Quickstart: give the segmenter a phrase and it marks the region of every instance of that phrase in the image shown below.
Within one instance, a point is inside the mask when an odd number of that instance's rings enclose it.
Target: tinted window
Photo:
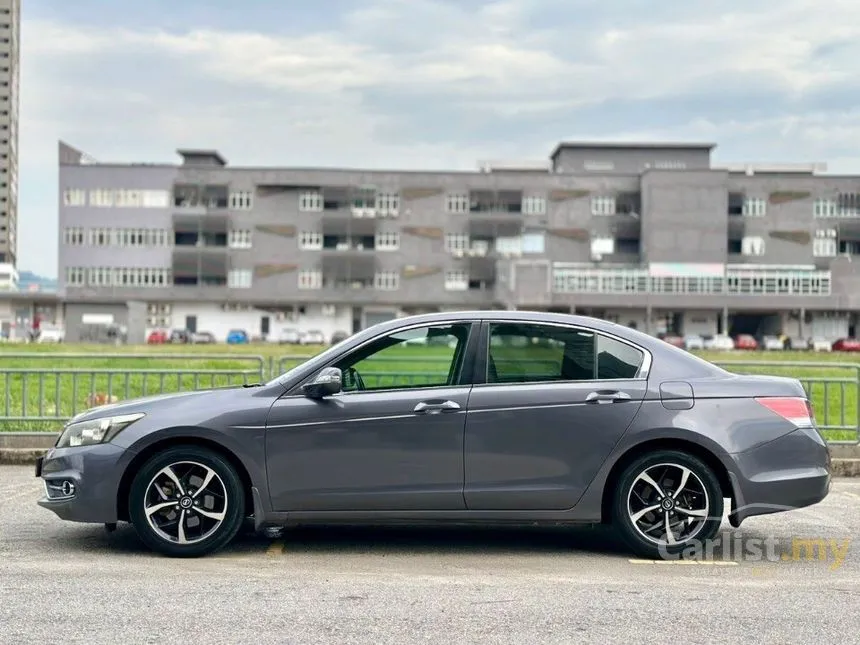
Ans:
[[[387,335],[357,350],[334,365],[343,371],[343,391],[379,390],[443,386],[457,383],[469,330],[470,324],[449,325],[420,327]]]
[[[640,350],[615,340],[589,331],[560,327],[511,323],[495,323],[490,325],[490,339],[488,355],[487,383],[519,383],[557,381],[576,381],[600,379],[627,379],[635,376],[645,357]]]
[[[598,379],[630,379],[635,377],[644,359],[643,351],[609,337],[598,335],[597,348]]]

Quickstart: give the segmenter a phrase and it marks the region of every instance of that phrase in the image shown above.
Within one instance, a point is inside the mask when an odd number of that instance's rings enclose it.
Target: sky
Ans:
[[[57,260],[57,142],[61,139],[103,162],[177,162],[176,148],[215,148],[234,165],[358,166],[371,168],[474,169],[479,159],[545,159],[559,139],[704,141],[718,144],[714,157],[717,162],[827,161],[830,173],[860,173],[860,3],[856,0],[611,0],[145,0],[23,0],[19,162],[19,268],[55,277]]]

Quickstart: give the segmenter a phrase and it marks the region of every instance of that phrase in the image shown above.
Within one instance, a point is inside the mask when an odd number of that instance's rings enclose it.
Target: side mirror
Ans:
[[[329,367],[320,371],[312,381],[303,385],[302,390],[306,397],[316,399],[321,399],[339,393],[342,389],[342,373],[339,368]]]

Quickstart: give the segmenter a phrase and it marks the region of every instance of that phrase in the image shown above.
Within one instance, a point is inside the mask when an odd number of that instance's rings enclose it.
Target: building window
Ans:
[[[450,253],[460,254],[464,253],[469,247],[470,240],[469,235],[457,233],[448,233],[445,235],[444,246],[446,251]]]
[[[446,212],[454,214],[467,214],[470,210],[470,199],[468,193],[453,193],[446,196]]]
[[[518,236],[514,237],[500,237],[496,238],[495,247],[496,252],[502,255],[512,255],[517,256],[522,253],[522,236]]]
[[[445,289],[451,291],[463,291],[468,290],[469,283],[469,279],[466,272],[457,270],[458,271],[449,271],[445,273]]]
[[[756,198],[748,198],[743,201],[742,215],[746,217],[761,217],[766,215],[767,203],[766,199]]]
[[[101,189],[90,190],[89,199],[90,206],[97,207],[112,207],[114,203],[114,191]]]
[[[233,210],[250,210],[252,207],[252,191],[238,191],[230,193],[229,198],[229,208]]]
[[[97,287],[104,287],[113,286],[113,281],[114,273],[112,269],[105,267],[90,267],[88,270],[88,275],[87,282],[88,286]]]
[[[835,200],[825,199],[815,199],[813,206],[814,217],[819,218],[828,218],[837,216],[837,205]]]
[[[322,277],[322,272],[318,270],[302,270],[298,272],[298,289],[321,289],[323,280]]]
[[[137,208],[142,206],[142,196],[140,191],[134,190],[116,190],[114,194],[114,206],[119,207],[132,207]]]
[[[545,235],[542,231],[538,233],[525,233],[522,238],[522,252],[526,254],[541,254],[545,253]]]
[[[93,246],[109,246],[111,243],[111,230],[107,228],[94,228],[89,230],[89,243]]]
[[[375,250],[382,251],[395,251],[399,249],[399,233],[395,232],[377,232],[375,236]]]
[[[816,236],[813,240],[813,257],[834,257],[837,253],[837,233],[835,229],[816,230]]]
[[[321,250],[323,246],[323,233],[304,231],[299,233],[299,248],[303,250]]]
[[[324,201],[321,192],[317,191],[304,191],[299,193],[299,210],[306,212],[321,212],[323,209]]]
[[[121,247],[162,247],[169,246],[169,242],[168,231],[164,229],[132,229],[124,228],[115,230],[116,240],[116,244]]]
[[[80,267],[66,267],[66,284],[69,286],[84,286],[86,279],[86,272],[84,268]]]
[[[252,230],[230,230],[228,233],[228,245],[230,248],[241,249],[247,249],[252,248]]]
[[[69,227],[64,229],[64,244],[68,246],[82,246],[85,242],[84,228],[79,227]]]
[[[542,196],[525,196],[522,201],[522,212],[526,215],[542,215],[546,214],[546,198]]]
[[[591,203],[592,215],[605,216],[614,215],[616,212],[616,201],[614,197],[597,196],[592,198]]]
[[[593,258],[600,258],[605,255],[612,255],[615,251],[615,239],[610,237],[596,237],[591,240],[591,254]]]
[[[123,268],[118,268],[113,271],[114,277],[114,286],[121,287],[136,287],[155,288],[169,286],[172,281],[172,277],[171,270],[166,268],[146,267],[127,267]]]
[[[142,190],[140,200],[141,206],[147,208],[165,208],[169,207],[170,201],[170,193],[166,190]]]
[[[79,189],[66,189],[63,193],[63,202],[65,206],[86,206],[86,191]]]
[[[752,256],[760,256],[765,254],[765,240],[761,237],[751,236],[753,237],[744,237],[742,240],[741,251],[743,255]]]
[[[399,215],[399,208],[400,198],[398,193],[378,193],[376,196],[376,210],[378,215],[382,217],[391,216],[395,217]]]
[[[228,272],[227,281],[227,286],[231,288],[250,288],[252,285],[252,280],[253,272],[249,269],[232,269]]]
[[[378,290],[397,290],[399,287],[399,273],[388,271],[376,273],[374,279],[374,288]]]

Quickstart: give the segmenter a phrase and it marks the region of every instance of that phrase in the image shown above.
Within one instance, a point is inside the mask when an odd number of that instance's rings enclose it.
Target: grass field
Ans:
[[[237,345],[179,345],[116,347],[97,345],[10,345],[0,345],[0,431],[27,430],[57,430],[64,420],[87,408],[92,394],[113,395],[121,400],[145,395],[231,385],[266,380],[321,351],[322,347],[296,347],[271,344]],[[814,406],[817,419],[830,440],[853,441],[857,439],[858,407],[858,373],[860,358],[850,354],[818,354],[794,352],[702,352],[700,356],[718,364],[742,360],[744,365],[724,365],[732,372],[789,376],[803,380]],[[360,370],[368,384],[423,382],[439,377],[446,369],[447,347],[413,347],[389,348],[383,361],[368,361]],[[792,362],[817,363],[817,367],[789,365]]]

